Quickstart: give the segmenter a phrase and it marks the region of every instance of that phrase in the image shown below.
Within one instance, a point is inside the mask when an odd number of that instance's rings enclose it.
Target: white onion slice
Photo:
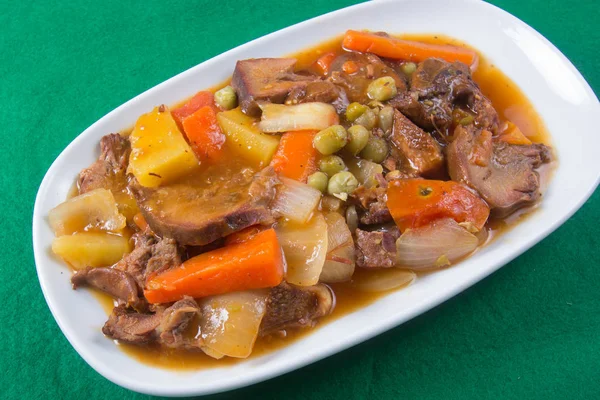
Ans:
[[[258,334],[260,325],[266,311],[266,303],[268,295],[268,290],[258,290],[229,293],[203,299],[200,306],[202,311],[200,323],[204,350],[207,355],[216,358],[227,356],[239,358],[247,358],[251,353]]]
[[[464,257],[476,249],[479,242],[478,238],[451,219],[441,219],[434,222],[430,225],[414,229],[407,229],[396,242],[398,265],[415,269],[425,269],[445,266]]]
[[[410,285],[416,279],[416,275],[413,271],[397,268],[386,268],[382,269],[372,270],[362,274],[353,281],[353,286],[360,291],[373,292],[379,292],[391,290]]]
[[[299,223],[305,223],[311,216],[318,204],[321,198],[321,192],[314,188],[308,185],[289,178],[280,178],[283,184],[278,186],[276,196],[271,206],[271,209],[286,218]]]
[[[294,131],[310,129],[313,130],[321,130],[339,123],[339,118],[334,107],[329,104],[317,102],[311,102],[295,105],[287,105],[267,103],[258,104],[262,110],[261,120],[259,124],[259,129],[264,132],[271,133]]]
[[[349,171],[356,177],[360,184],[369,187],[374,186],[377,182],[374,175],[383,173],[383,167],[379,164],[367,160],[356,158],[351,158],[345,161]]]
[[[352,277],[355,267],[355,253],[353,240],[349,229],[343,216],[336,212],[330,212],[323,214],[327,223],[328,250],[325,262],[319,278],[320,282],[330,283],[347,281]]]
[[[280,221],[276,227],[277,236],[284,253],[287,265],[286,281],[293,284],[301,286],[311,286],[317,284],[326,258],[328,244],[327,241],[327,224],[322,214],[317,211],[309,222],[302,224],[295,223],[291,221]]]

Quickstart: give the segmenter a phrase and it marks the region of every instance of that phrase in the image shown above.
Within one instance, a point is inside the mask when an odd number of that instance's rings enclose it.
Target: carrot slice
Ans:
[[[345,49],[355,51],[372,53],[382,57],[419,62],[431,57],[440,58],[449,62],[459,61],[475,69],[478,62],[478,56],[476,52],[465,48],[448,45],[429,44],[415,41],[404,40],[390,37],[373,34],[373,33],[348,30],[345,35],[342,44]]]
[[[182,120],[182,124],[183,130],[194,152],[200,161],[206,161],[215,162],[219,160],[222,154],[224,145],[226,138],[219,126],[214,108],[210,106],[203,106],[191,115]]]
[[[214,106],[214,96],[212,92],[206,91],[199,92],[181,106],[171,111],[172,115],[180,125],[183,119],[191,115],[201,108],[205,106]]]
[[[387,192],[387,206],[394,220],[401,231],[426,225],[435,220],[443,218],[451,218],[459,223],[466,222],[471,223],[478,229],[482,228],[487,220],[490,212],[488,205],[475,193],[462,184],[451,181],[442,181],[419,179],[406,179],[391,182]]]
[[[318,151],[313,147],[313,139],[317,132],[316,130],[304,130],[302,131],[289,132],[282,135],[279,145],[275,154],[271,161],[271,164],[277,173],[285,177],[305,183],[308,177],[317,170]]]
[[[507,121],[507,125],[505,130],[499,136],[498,140],[503,141],[509,144],[518,145],[531,145],[532,143],[513,122]]]
[[[330,52],[321,56],[316,62],[316,67],[319,73],[324,76],[328,74],[332,63],[336,56],[336,54],[332,52]]]
[[[177,301],[187,295],[197,298],[238,291],[272,287],[276,286],[282,281],[284,272],[284,261],[283,254],[274,229],[268,229],[241,243],[223,247],[191,258],[183,263],[180,267],[176,267],[154,277],[147,283],[144,295],[149,302],[154,304]]]

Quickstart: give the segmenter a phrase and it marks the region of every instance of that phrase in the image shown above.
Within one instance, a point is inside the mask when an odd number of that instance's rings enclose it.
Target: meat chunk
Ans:
[[[72,276],[71,281],[74,289],[84,286],[92,287],[100,290],[119,300],[124,304],[139,309],[145,308],[146,301],[139,296],[140,290],[135,279],[129,274],[123,271],[112,268],[86,268],[86,269],[78,271]]]
[[[356,239],[355,243],[356,259],[356,265],[365,268],[386,268],[393,267],[396,263],[396,240],[401,236],[398,228],[394,226],[393,228],[381,231],[366,231],[359,229],[356,230]]]
[[[232,179],[213,182],[207,186],[200,186],[184,183],[155,188],[145,188],[133,181],[131,187],[140,208],[151,229],[160,236],[173,239],[182,245],[205,245],[232,233],[253,225],[271,223],[273,218],[268,207],[275,195],[279,181],[272,167],[268,167],[256,175],[239,174]]]
[[[187,338],[184,334],[195,316],[199,314],[200,310],[195,300],[190,297],[186,297],[167,308],[158,308],[155,313],[149,314],[138,313],[128,309],[124,306],[115,307],[112,313],[102,329],[103,333],[110,338],[126,343],[141,345],[146,345],[154,343],[173,348],[199,349],[202,344],[202,340],[191,334],[192,338]]]
[[[317,319],[326,315],[330,314],[335,306],[335,298],[333,293],[329,287],[323,284],[303,287],[295,286],[284,282],[278,286],[271,289],[267,304],[267,308],[266,313],[261,323],[259,334],[264,336],[284,331],[287,329],[303,327],[311,327],[315,325]]]
[[[380,58],[373,54],[366,54],[354,52],[342,54],[336,58],[331,65],[329,80],[344,89],[349,102],[359,102],[365,104],[369,101],[366,91],[369,84],[375,79],[385,76],[390,76],[394,79],[399,93],[406,91],[407,85],[403,77],[396,72],[393,68],[385,64]],[[347,62],[352,62],[358,67],[357,71],[351,74],[345,72],[343,66]]]
[[[498,124],[498,116],[491,103],[481,92],[478,86],[472,79],[469,68],[460,62],[450,63],[436,58],[429,58],[419,64],[417,70],[413,73],[409,92],[401,93],[389,102],[416,124],[426,130],[437,130],[445,135],[452,126],[458,122],[453,120],[455,110],[461,111],[458,115],[471,116],[475,125],[480,128],[496,131]]]
[[[392,217],[387,207],[387,181],[384,186],[373,187],[359,186],[352,194],[353,199],[357,201],[359,205],[359,222],[366,225],[379,224],[383,224],[392,221]]]
[[[260,109],[257,104],[258,101],[269,101],[273,103],[283,103],[290,92],[295,89],[301,88],[305,88],[307,83],[320,79],[314,76],[301,75],[293,73],[296,60],[291,58],[260,58],[258,59],[248,59],[238,61],[235,68],[232,79],[232,86],[238,95],[239,103],[243,112],[252,116],[256,116],[260,115]]]
[[[127,273],[134,278],[140,288],[144,287],[147,280],[154,275],[181,264],[181,253],[177,244],[173,239],[165,238],[157,238],[153,235],[145,233],[137,233],[132,238],[134,241],[135,246],[133,251],[122,258],[113,268],[123,271]]]
[[[103,188],[111,190],[119,190],[126,185],[125,176],[131,147],[128,139],[123,137],[117,133],[104,136],[100,142],[101,153],[97,161],[89,167],[80,172],[78,180],[78,185],[80,194],[99,188]]]
[[[440,145],[433,137],[414,124],[399,111],[395,109],[392,133],[389,140],[393,144],[391,152],[392,156],[398,160],[403,170],[411,170],[420,175],[425,176],[437,176],[443,168],[444,164],[444,159]]]
[[[473,126],[465,127],[460,126],[455,130],[454,141],[447,147],[447,157],[449,173],[453,180],[463,182],[479,192],[489,205],[494,216],[503,217],[524,206],[531,205],[542,195],[539,190],[540,184],[540,178],[538,173],[535,169],[551,159],[549,148],[542,144],[524,145],[513,145],[493,140],[490,131],[476,130]]]

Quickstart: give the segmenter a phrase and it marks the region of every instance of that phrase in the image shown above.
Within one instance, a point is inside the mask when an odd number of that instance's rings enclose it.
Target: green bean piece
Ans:
[[[330,155],[322,158],[319,162],[319,169],[330,177],[339,172],[345,170],[346,166],[342,158],[338,156],[334,155]]]
[[[367,89],[367,94],[371,99],[379,101],[386,101],[394,97],[397,93],[397,89],[395,84],[395,80],[389,76],[385,76],[372,81],[369,85]]]
[[[411,62],[406,62],[408,63],[403,63],[400,68],[403,73],[408,76],[410,76],[416,71],[417,67],[417,66],[415,63]]]
[[[322,172],[318,171],[310,175],[307,180],[307,184],[323,193],[325,193],[327,189],[328,183],[328,178],[326,174]]]
[[[356,124],[364,126],[366,129],[371,130],[375,127],[377,120],[377,118],[374,112],[369,108],[367,108],[363,114],[353,122]]]
[[[348,195],[350,194],[358,187],[359,183],[352,173],[345,171],[341,171],[332,176],[329,180],[327,190],[328,193],[337,197],[343,200],[346,200]]]
[[[215,104],[220,108],[224,110],[231,110],[237,106],[237,96],[235,90],[231,86],[227,86],[215,92],[214,97]]]
[[[384,133],[390,133],[393,127],[393,122],[394,110],[391,106],[387,106],[382,108],[378,116],[378,124],[379,128],[383,130]]]
[[[345,129],[340,125],[333,125],[321,131],[314,136],[313,143],[314,147],[323,155],[330,155],[340,150],[346,145],[347,139],[347,134]]]
[[[346,110],[346,119],[351,122],[355,121],[358,118],[367,110],[366,106],[356,102],[354,102],[349,104]]]
[[[353,155],[356,155],[363,150],[367,143],[370,137],[370,132],[364,126],[360,125],[352,125],[348,130],[348,136],[349,140],[345,148],[347,151]]]
[[[387,143],[384,139],[376,137],[371,137],[368,142],[364,149],[360,152],[360,157],[365,159],[376,163],[380,163],[384,161],[387,156],[388,152],[388,147]]]

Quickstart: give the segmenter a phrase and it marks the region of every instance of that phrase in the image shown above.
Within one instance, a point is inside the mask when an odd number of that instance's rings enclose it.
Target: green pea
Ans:
[[[377,120],[377,118],[374,112],[369,108],[367,108],[363,114],[353,122],[356,124],[364,126],[366,129],[371,130],[375,127]]]
[[[346,119],[351,122],[355,121],[358,118],[367,110],[366,106],[356,102],[354,102],[349,104],[346,110]]]
[[[359,183],[352,173],[345,171],[341,171],[332,176],[329,180],[327,190],[328,193],[344,200],[346,200],[348,195],[354,191],[358,187]]]
[[[417,67],[418,66],[414,63],[412,62],[408,62],[403,64],[402,64],[400,68],[403,73],[408,76],[410,76],[416,71]]]
[[[318,190],[323,193],[325,193],[327,189],[328,183],[328,178],[326,174],[322,172],[318,171],[310,175],[307,180],[308,185]]]
[[[386,106],[380,110],[378,117],[378,125],[383,131],[385,133],[391,132],[393,125],[394,109],[390,106]]]
[[[388,147],[387,143],[384,139],[376,137],[371,137],[368,142],[364,149],[360,152],[360,157],[365,159],[376,163],[380,163],[384,161],[387,156],[388,152]]]
[[[229,110],[235,108],[237,104],[237,96],[235,90],[231,86],[227,86],[215,92],[214,97],[215,104],[219,107],[224,110]]]
[[[344,148],[353,155],[357,155],[366,145],[370,137],[370,132],[364,126],[360,125],[354,125],[348,129],[348,133],[349,139],[348,143]]]
[[[322,158],[319,162],[319,167],[320,171],[321,171],[329,176],[332,176],[337,173],[344,170],[346,167],[344,162],[341,157],[335,155],[331,155]]]
[[[397,89],[395,84],[395,80],[389,76],[385,76],[372,81],[369,85],[367,89],[367,95],[372,99],[379,101],[386,101],[397,95]]]
[[[347,139],[347,134],[345,129],[340,125],[333,125],[321,131],[314,136],[313,143],[314,147],[323,155],[330,155],[340,150],[346,145]]]

